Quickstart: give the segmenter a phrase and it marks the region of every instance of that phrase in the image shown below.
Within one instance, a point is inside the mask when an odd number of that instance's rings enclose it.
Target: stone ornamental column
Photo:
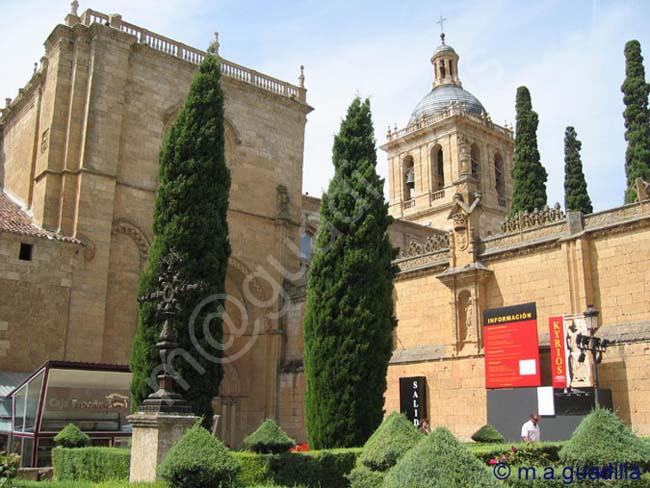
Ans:
[[[139,302],[157,302],[157,312],[165,319],[159,341],[156,345],[160,355],[162,372],[158,375],[159,389],[150,395],[142,404],[138,412],[126,418],[133,427],[131,454],[130,482],[152,482],[156,480],[157,467],[171,448],[198,419],[191,412],[191,407],[175,389],[177,381],[172,365],[173,355],[178,346],[172,326],[173,317],[180,310],[177,295],[200,287],[196,284],[182,284],[177,274],[182,260],[172,249],[162,260],[162,271],[159,277],[159,289],[149,295],[138,298]]]

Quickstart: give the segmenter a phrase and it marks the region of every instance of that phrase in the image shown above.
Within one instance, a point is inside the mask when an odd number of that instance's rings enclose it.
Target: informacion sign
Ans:
[[[486,389],[500,388],[527,387],[541,386],[541,379],[539,361],[539,352],[536,309],[535,302],[486,310],[483,317],[483,332],[485,352]]]
[[[407,377],[405,378],[400,378],[400,410],[417,428],[423,419],[427,418],[426,383],[426,377]]]
[[[552,378],[552,386],[555,388],[565,388],[569,386],[568,369],[567,367],[568,359],[567,339],[564,324],[563,316],[549,317],[549,329],[550,351]]]

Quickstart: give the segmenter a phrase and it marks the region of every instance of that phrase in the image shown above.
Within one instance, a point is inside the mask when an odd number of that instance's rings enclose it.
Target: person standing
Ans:
[[[538,424],[539,420],[539,415],[536,413],[530,415],[530,419],[522,425],[521,434],[524,442],[532,443],[533,442],[539,442],[541,437],[540,434],[540,429]]]
[[[428,435],[430,433],[430,429],[429,422],[427,418],[423,418],[421,422],[419,428],[419,429],[424,435]]]

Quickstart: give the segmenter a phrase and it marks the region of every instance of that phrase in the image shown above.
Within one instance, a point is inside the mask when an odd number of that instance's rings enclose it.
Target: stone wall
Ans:
[[[0,370],[7,371],[29,372],[48,360],[60,360],[66,358],[66,348],[69,331],[67,325],[70,312],[70,302],[74,270],[83,260],[82,247],[76,244],[2,232],[0,236],[0,327]],[[32,245],[32,261],[18,259],[21,243]]]

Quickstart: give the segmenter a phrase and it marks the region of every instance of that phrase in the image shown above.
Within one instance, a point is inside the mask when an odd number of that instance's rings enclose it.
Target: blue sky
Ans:
[[[538,133],[540,154],[549,174],[549,203],[563,200],[563,136],[566,125],[574,125],[583,144],[582,156],[590,192],[596,211],[621,204],[625,185],[624,168],[625,141],[620,86],[624,77],[624,42],[635,37],[641,42],[650,72],[650,2],[643,0],[612,1],[594,0],[486,1],[304,1],[248,2],[199,0],[80,0],[80,11],[90,8],[108,13],[121,13],[125,20],[199,48],[206,48],[215,30],[220,32],[221,54],[228,59],[296,84],[299,65],[304,64],[309,103],[317,109],[308,116],[305,153],[304,191],[319,196],[332,174],[331,155],[332,138],[354,94],[371,97],[378,146],[384,141],[387,124],[404,126],[417,102],[431,89],[432,71],[429,59],[439,40],[439,26],[434,22],[442,13],[446,18],[447,42],[460,54],[459,73],[464,86],[482,102],[496,123],[514,122],[514,96],[518,85],[529,86],[540,121]],[[30,76],[33,64],[43,53],[42,43],[57,22],[61,22],[69,9],[69,1],[47,0],[0,0],[4,12],[0,24],[1,98],[13,97]],[[379,174],[386,175],[386,158],[379,150]]]

